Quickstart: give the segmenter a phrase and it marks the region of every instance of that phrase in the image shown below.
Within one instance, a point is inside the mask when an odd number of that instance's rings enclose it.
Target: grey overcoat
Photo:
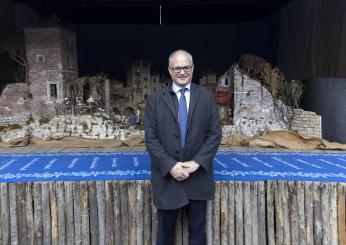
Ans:
[[[187,125],[187,134],[185,146],[182,151],[180,144],[180,132],[178,120],[178,102],[176,94],[172,91],[172,84],[151,94],[148,98],[145,107],[145,117],[144,121],[145,131],[145,143],[151,159],[152,189],[153,199],[155,206],[159,209],[177,209],[187,204],[189,199],[196,200],[210,200],[214,198],[213,161],[221,140],[222,133],[220,120],[214,96],[212,92],[198,85],[191,83],[190,92],[190,99]],[[197,162],[200,166],[197,171],[193,173],[185,180],[180,182],[174,179],[169,173],[173,166],[179,161],[188,161],[193,160]]]

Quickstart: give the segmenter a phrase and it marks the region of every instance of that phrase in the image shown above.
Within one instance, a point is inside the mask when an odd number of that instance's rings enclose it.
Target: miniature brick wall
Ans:
[[[298,131],[299,134],[313,136],[320,138],[322,137],[321,122],[321,116],[317,115],[315,112],[300,110],[302,109],[297,109],[295,110],[296,116],[295,114],[295,119],[293,120],[292,129]]]

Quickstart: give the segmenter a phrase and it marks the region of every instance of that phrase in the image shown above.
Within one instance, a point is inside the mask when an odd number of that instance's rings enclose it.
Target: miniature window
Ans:
[[[72,62],[71,55],[67,55],[67,67],[72,67]]]
[[[75,40],[71,37],[68,38],[68,43],[69,47],[73,47],[74,41]]]
[[[225,85],[229,85],[228,79],[225,79]]]
[[[57,84],[53,83],[54,84],[50,84],[50,97],[56,98],[57,96]]]
[[[37,54],[36,57],[37,62],[45,62],[44,55]]]
[[[154,77],[153,82],[154,83],[156,83],[156,79]]]

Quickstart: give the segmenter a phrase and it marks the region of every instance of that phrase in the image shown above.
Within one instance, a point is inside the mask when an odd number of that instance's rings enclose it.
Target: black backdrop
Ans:
[[[327,140],[340,142],[342,143],[346,143],[346,79],[336,78],[320,78],[318,79],[313,79],[304,81],[306,89],[302,102],[303,108],[307,110],[314,111],[318,114],[322,116],[322,137]]]

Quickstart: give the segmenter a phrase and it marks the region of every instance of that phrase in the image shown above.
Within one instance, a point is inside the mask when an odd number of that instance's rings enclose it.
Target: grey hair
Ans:
[[[178,49],[180,50],[177,50],[171,53],[168,60],[169,62],[169,67],[171,64],[172,60],[175,55],[179,53],[183,53],[187,55],[190,60],[192,65],[193,65],[193,59],[191,54],[185,50]]]

